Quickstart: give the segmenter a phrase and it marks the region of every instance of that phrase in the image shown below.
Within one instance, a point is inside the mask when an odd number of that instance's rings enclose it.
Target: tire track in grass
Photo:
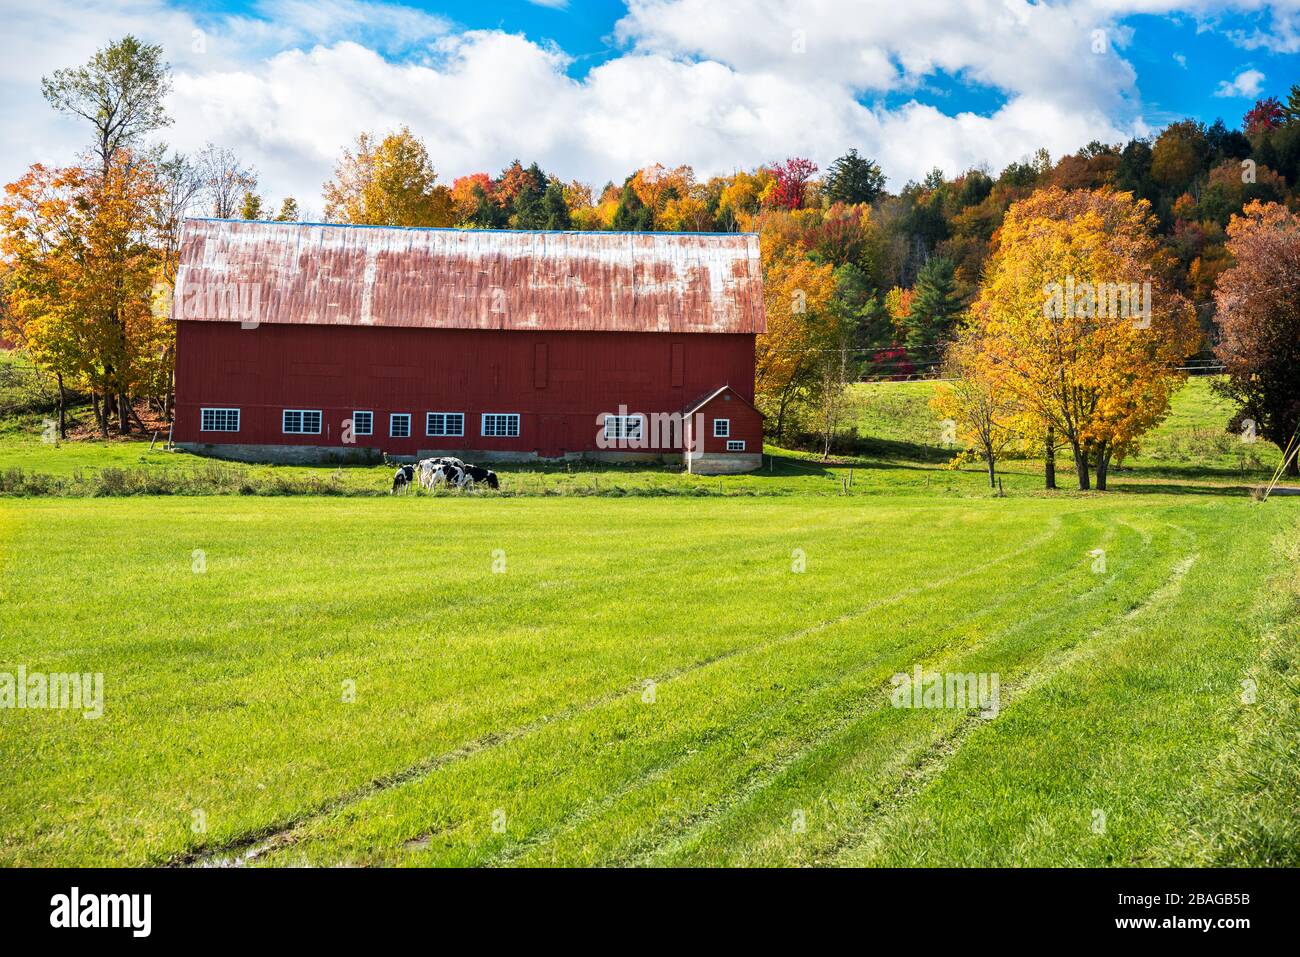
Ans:
[[[584,804],[556,824],[514,842],[483,862],[481,866],[508,866],[527,854],[578,828],[609,810],[630,794],[656,782],[697,756],[698,751],[690,750],[675,755],[607,793]],[[736,792],[736,802],[751,791],[755,777],[774,777],[808,751],[877,706],[861,703],[807,743],[795,742],[796,751],[788,752],[750,770],[741,783],[741,792]],[[1043,589],[1052,587],[1078,570],[1074,567],[1069,567],[1049,579],[1044,579],[1021,591],[1008,591],[1005,597],[949,623],[949,629],[956,629]],[[799,690],[799,700],[812,699],[840,689],[883,663],[883,657],[865,663],[860,667],[815,682]],[[790,710],[798,704],[787,699],[779,699],[744,718],[747,723],[760,723],[783,710]],[[1021,621],[982,640],[952,651],[969,650],[1030,625],[1050,614],[1046,613]],[[628,863],[633,854],[600,862],[602,866],[617,866]],[[726,806],[710,806],[709,817],[725,812]],[[1088,590],[1088,595],[1113,583],[1112,575],[1105,583]],[[872,691],[888,691],[890,682],[886,681]],[[1114,531],[1108,528],[1101,541],[1108,542]],[[894,650],[886,649],[884,658]]]
[[[327,801],[317,803],[303,814],[246,833],[210,847],[196,847],[166,859],[163,866],[241,866],[297,843],[305,826],[374,795],[426,777],[444,767],[530,735],[554,723],[566,721],[642,692],[644,679],[504,731],[490,732],[451,750],[433,756],[392,773],[380,776]],[[968,569],[925,584],[910,587],[858,609],[758,643],[731,649],[649,678],[659,685],[743,655],[787,644],[971,576],[1031,552],[1054,539],[1061,529],[1062,517],[1058,514],[1051,517],[1047,529],[1020,547]]]
[[[882,825],[885,819],[901,809],[942,775],[953,755],[957,753],[966,740],[984,721],[977,713],[969,713],[953,728],[944,734],[921,753],[907,767],[898,783],[887,795],[871,802],[864,810],[870,819],[866,826],[833,843],[822,853],[820,862],[855,865],[858,861],[870,858],[878,849],[883,836]],[[1057,677],[1098,654],[1121,638],[1108,633],[1117,624],[1122,627],[1178,595],[1181,591],[1185,577],[1200,557],[1200,552],[1193,552],[1176,562],[1166,580],[1137,605],[1115,617],[1108,625],[1096,628],[1085,638],[1049,655],[1042,665],[1006,689],[1010,700],[1000,706],[1005,709],[1032,694]]]
[[[610,863],[637,866],[652,866],[687,847],[706,830],[729,814],[753,800],[809,754],[826,746],[867,717],[880,711],[889,703],[893,691],[892,680],[879,684],[872,696],[842,715],[801,747],[760,768],[736,791],[693,816],[672,835],[656,844],[623,855]],[[943,657],[934,663],[931,669],[941,671],[959,657],[980,651],[1010,636],[1063,614],[1066,608],[1053,607],[1033,614],[978,640],[962,642],[948,647]],[[1099,598],[1118,581],[1118,573],[1112,573],[1101,582],[1072,597],[1069,605],[1078,606]],[[1072,568],[1032,586],[1031,593],[1053,588],[1064,578],[1077,570]],[[1108,529],[1100,541],[1107,544],[1113,535],[1113,529]]]

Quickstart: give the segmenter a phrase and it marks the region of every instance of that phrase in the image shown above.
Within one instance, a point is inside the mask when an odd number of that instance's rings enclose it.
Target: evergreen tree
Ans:
[[[475,208],[469,219],[470,224],[479,228],[504,228],[506,224],[506,211],[488,197],[482,186],[476,183],[473,188],[473,194],[475,201]]]
[[[653,211],[643,204],[629,181],[624,186],[612,220],[612,228],[616,230],[629,231],[649,231],[653,229]]]
[[[880,168],[875,162],[859,156],[856,149],[850,149],[845,155],[838,158],[829,167],[824,186],[825,195],[833,202],[841,202],[849,204],[872,203],[884,192],[885,178]]]
[[[543,195],[541,204],[543,217],[543,228],[550,230],[566,230],[571,228],[571,221],[570,212],[564,197],[563,188],[558,181],[551,181],[547,187]]]
[[[915,348],[933,345],[950,339],[962,309],[962,302],[956,290],[955,263],[946,257],[934,257],[920,270],[914,289],[910,312],[907,318],[907,347]]]

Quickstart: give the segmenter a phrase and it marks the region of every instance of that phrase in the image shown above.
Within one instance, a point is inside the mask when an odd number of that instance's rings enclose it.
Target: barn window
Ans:
[[[353,432],[354,435],[360,435],[369,436],[373,434],[373,413],[370,411],[354,411],[352,416]]]
[[[713,421],[713,436],[716,438],[727,438],[730,434],[730,420],[727,418],[715,418]]]
[[[200,430],[204,431],[239,432],[240,410],[236,408],[202,408]]]
[[[727,452],[741,452],[745,451],[746,444],[744,440],[729,440],[726,445]]]
[[[606,415],[604,421],[604,439],[609,440],[640,440],[643,435],[643,418],[639,415]]]
[[[390,415],[390,428],[389,435],[393,438],[409,438],[411,434],[411,415],[407,413],[395,413]]]
[[[321,434],[322,412],[318,410],[284,410],[282,427],[285,434]]]
[[[482,414],[481,435],[485,437],[518,437],[520,433],[520,414],[493,414]]]
[[[464,413],[436,412],[428,412],[426,416],[426,436],[464,436]]]

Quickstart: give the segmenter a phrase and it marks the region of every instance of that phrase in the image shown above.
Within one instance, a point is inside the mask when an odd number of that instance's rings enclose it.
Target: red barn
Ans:
[[[182,447],[225,457],[269,461],[317,461],[452,454],[482,461],[585,456],[610,460],[686,457],[694,471],[743,472],[761,463],[762,417],[754,407],[754,339],[766,329],[758,241],[753,234],[614,233],[423,229],[189,219],[183,229],[173,313],[177,323],[175,440]]]

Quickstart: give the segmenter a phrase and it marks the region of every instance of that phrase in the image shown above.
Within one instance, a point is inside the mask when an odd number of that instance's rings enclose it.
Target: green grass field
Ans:
[[[854,487],[843,495],[848,469],[784,456],[771,474],[699,480],[666,469],[509,471],[504,495],[0,497],[0,671],[103,673],[104,715],[91,721],[75,710],[0,709],[0,865],[116,864],[379,865],[1037,865],[1300,864],[1300,499],[1250,500],[1247,489],[1261,480],[1185,441],[1163,461],[1157,434],[1110,494],[1043,493],[1034,463],[1012,464],[1005,498],[991,497],[978,472],[949,472],[925,453],[923,406],[875,413],[890,454],[853,459]],[[42,445],[17,424],[0,441],[0,468],[87,470],[115,455],[166,470],[189,458],[121,442]],[[893,675],[923,671],[997,677],[996,715],[975,706],[895,708]],[[1209,430],[1221,410],[1201,392],[1183,394],[1168,429]],[[384,469],[341,469],[355,493],[383,483]],[[578,495],[587,482],[637,494]]]

